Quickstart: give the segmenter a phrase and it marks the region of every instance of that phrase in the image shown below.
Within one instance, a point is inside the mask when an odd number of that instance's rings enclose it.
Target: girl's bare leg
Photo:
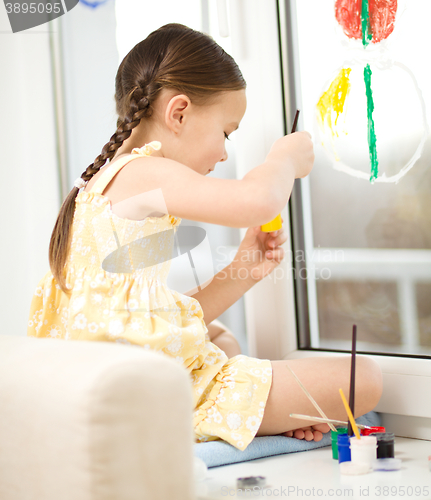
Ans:
[[[329,419],[348,420],[339,392],[340,387],[348,399],[350,380],[350,355],[341,357],[325,357],[272,361],[273,373],[273,380],[261,425],[256,436],[283,434],[301,439],[320,441],[323,432],[328,432],[330,427],[325,424],[311,425],[309,421],[303,421],[289,417],[290,413],[320,416],[317,411],[299,386],[286,366],[288,364],[304,385]],[[382,377],[380,369],[373,360],[364,356],[356,356],[355,410],[354,415],[358,417],[374,409],[380,399],[382,391]]]
[[[209,336],[212,342],[225,352],[229,359],[241,353],[241,349],[239,344],[232,332],[226,327],[223,323],[216,319],[211,322],[207,327]]]

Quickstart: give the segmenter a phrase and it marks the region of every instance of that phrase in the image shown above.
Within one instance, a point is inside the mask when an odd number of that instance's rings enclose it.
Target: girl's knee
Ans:
[[[355,399],[359,404],[358,411],[361,407],[361,414],[371,411],[376,407],[381,397],[383,388],[382,379],[382,373],[380,367],[376,361],[366,356],[357,356],[356,361],[356,370]]]
[[[241,354],[241,349],[239,344],[237,340],[233,334],[229,330],[225,330],[212,340],[212,343],[224,351],[228,358],[231,358],[237,355]]]

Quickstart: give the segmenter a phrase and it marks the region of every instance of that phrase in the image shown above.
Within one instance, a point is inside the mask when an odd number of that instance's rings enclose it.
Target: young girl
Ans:
[[[260,225],[272,220],[287,203],[295,179],[307,176],[315,159],[310,134],[301,131],[281,138],[274,143],[264,163],[251,170],[240,181],[205,177],[218,163],[227,159],[225,140],[238,126],[246,110],[245,82],[235,61],[207,35],[177,24],[169,24],[152,33],[129,52],[120,65],[116,78],[117,129],[94,162],[87,167],[62,205],[51,239],[49,252],[50,268],[37,287],[31,306],[28,335],[76,340],[116,341],[161,351],[181,363],[190,374],[194,398],[194,428],[197,441],[222,439],[243,451],[255,436],[283,434],[317,442],[329,429],[326,424],[314,425],[288,417],[291,412],[313,415],[315,411],[287,368],[287,362],[330,418],[345,419],[346,415],[338,390],[341,386],[347,395],[349,386],[350,357],[270,361],[239,355],[230,358],[209,337],[230,337],[219,325],[210,331],[211,323],[256,283],[272,272],[285,256],[281,246],[287,239],[283,230],[268,234],[260,232]],[[175,235],[182,218],[236,228],[249,227],[234,260],[205,287],[191,297],[169,288],[166,283]],[[359,416],[373,409],[381,395],[381,375],[377,366],[367,357],[357,358],[355,415]]]

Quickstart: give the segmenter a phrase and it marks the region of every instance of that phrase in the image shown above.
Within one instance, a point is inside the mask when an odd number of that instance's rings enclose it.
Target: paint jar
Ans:
[[[378,459],[374,460],[372,466],[373,466],[373,470],[382,471],[396,471],[401,469],[402,462],[400,459],[390,458],[387,458],[383,459]]]
[[[346,434],[347,432],[347,428],[343,427],[339,428],[338,427],[336,431],[331,430],[332,455],[333,459],[338,460],[338,447],[337,438],[339,434]]]
[[[282,229],[282,225],[281,214],[279,214],[271,221],[265,224],[261,225],[261,231],[266,232],[272,232],[277,230]]]
[[[337,436],[338,452],[338,462],[340,463],[348,461],[351,461],[351,454],[349,437],[347,433],[345,434],[338,434]]]
[[[394,433],[374,433],[370,436],[375,436],[377,440],[377,458],[394,458]]]
[[[364,436],[359,439],[355,436],[350,436],[351,461],[357,463],[367,463],[371,469],[372,465],[372,462],[376,459],[377,455],[377,440],[375,436]]]
[[[351,461],[349,462],[344,462],[339,464],[340,472],[341,474],[346,475],[357,475],[369,473],[371,470],[368,465],[369,464],[363,463],[355,463]]]
[[[374,426],[367,429],[361,429],[361,435],[366,436],[367,436],[373,433],[382,433],[386,432],[386,431],[385,427],[375,426]]]

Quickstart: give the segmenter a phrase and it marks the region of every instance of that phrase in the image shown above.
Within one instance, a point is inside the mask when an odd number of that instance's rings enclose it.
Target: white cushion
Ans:
[[[165,500],[194,498],[193,463],[192,393],[190,378],[185,368],[163,354],[144,350],[140,347],[107,342],[76,341],[0,335],[0,499],[11,500]]]

